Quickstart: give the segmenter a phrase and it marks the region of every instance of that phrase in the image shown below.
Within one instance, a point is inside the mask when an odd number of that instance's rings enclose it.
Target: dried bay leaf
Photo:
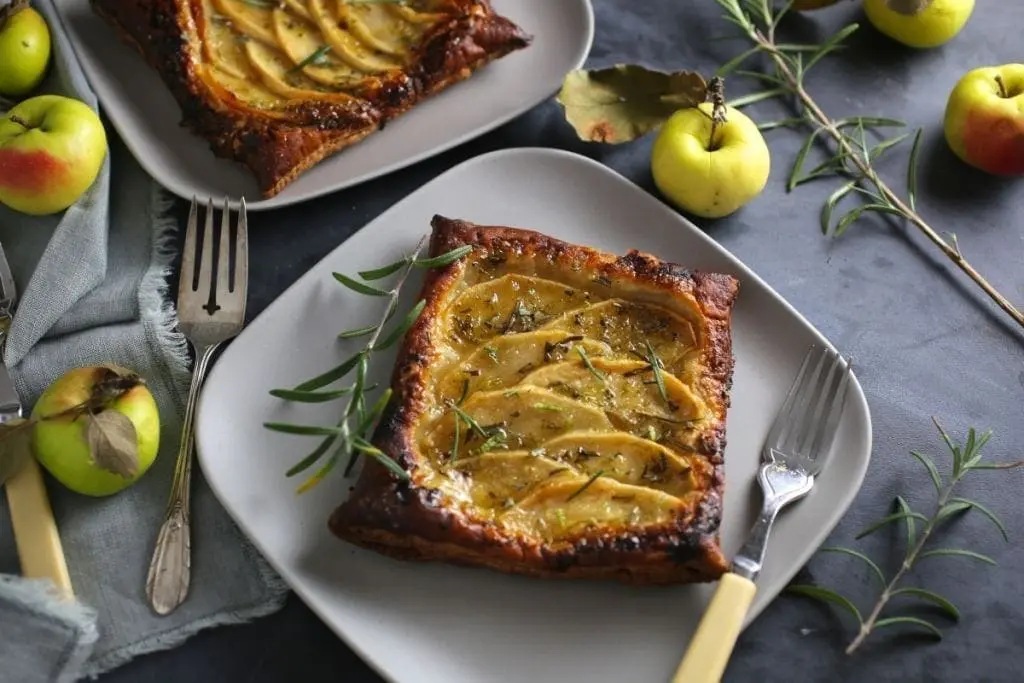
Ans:
[[[19,471],[31,456],[30,444],[32,430],[25,419],[17,418],[0,425],[0,485],[2,485]]]
[[[693,71],[664,72],[633,64],[620,64],[604,69],[571,71],[565,78],[556,100],[564,107],[566,118],[582,140],[615,144],[632,141],[657,128],[677,110],[696,106],[707,98],[707,86],[703,77]]]
[[[114,410],[106,410],[84,417],[87,421],[85,431],[87,441],[93,461],[102,469],[126,478],[131,478],[138,474],[139,468],[138,450],[136,429],[130,419],[123,414]]]

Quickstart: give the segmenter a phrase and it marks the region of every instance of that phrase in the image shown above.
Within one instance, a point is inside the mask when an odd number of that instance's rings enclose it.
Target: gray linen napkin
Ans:
[[[172,647],[203,628],[249,620],[276,610],[283,604],[287,588],[240,533],[209,490],[197,468],[193,485],[193,578],[189,599],[168,617],[156,617],[147,606],[143,582],[167,498],[179,439],[181,413],[189,381],[187,347],[174,328],[175,317],[165,284],[173,254],[175,221],[166,215],[171,202],[141,169],[107,123],[110,152],[96,184],[72,207],[53,217],[29,217],[0,207],[0,238],[22,295],[4,354],[27,411],[47,385],[71,367],[114,361],[142,373],[154,394],[161,412],[161,450],[153,467],[137,484],[112,497],[95,499],[75,494],[49,478],[48,485],[78,605],[57,605],[45,592],[46,585],[17,578],[18,564],[5,503],[0,504],[0,679],[29,683],[75,680],[114,668],[142,653]],[[50,0],[34,0],[33,5],[45,15],[53,35],[54,56],[51,71],[40,91],[71,96],[97,107],[96,98],[85,79]]]

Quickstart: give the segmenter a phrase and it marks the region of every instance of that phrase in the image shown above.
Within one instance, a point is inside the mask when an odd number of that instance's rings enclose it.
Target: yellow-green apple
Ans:
[[[45,20],[41,14],[29,6],[27,0],[16,0],[0,9],[0,65],[0,95],[11,97],[22,97],[37,87],[45,76],[51,53],[51,36]]]
[[[999,66],[977,68],[970,71],[961,78],[950,94],[944,116],[944,132],[946,140],[956,155],[967,163],[990,174],[1013,176],[1024,175],[1024,64],[1007,64]]]
[[[28,214],[41,215],[56,213],[69,207],[93,184],[102,166],[107,150],[106,134],[99,116],[86,104],[76,99],[55,95],[41,95],[23,101],[12,108],[4,118],[0,118],[0,202],[15,210]]]
[[[962,30],[973,12],[975,0],[864,0],[863,6],[868,19],[877,30],[902,44],[915,48],[933,48],[948,42]]]
[[[31,445],[33,454],[42,466],[56,479],[71,490],[90,496],[107,496],[127,488],[147,472],[157,456],[160,436],[160,418],[157,405],[151,392],[144,383],[129,384],[94,415],[78,409],[96,395],[101,383],[108,381],[115,370],[122,376],[132,376],[129,370],[111,365],[75,368],[65,373],[46,389],[33,407],[31,418],[34,422]],[[90,421],[107,410],[115,412],[118,420],[127,419],[133,428],[128,430],[129,436],[134,437],[134,462],[117,458],[117,454],[97,450],[117,442],[118,434],[112,433],[117,420],[104,420],[106,425],[96,431],[105,442],[97,446],[97,435],[90,433]]]
[[[765,187],[770,171],[770,154],[764,138],[754,122],[737,109],[725,106],[725,121],[714,126],[714,139],[712,139],[712,103],[701,103],[698,108],[684,108],[674,113],[661,128],[654,143],[651,155],[651,168],[656,187],[676,206],[690,213],[707,218],[717,218],[731,214],[756,197]]]

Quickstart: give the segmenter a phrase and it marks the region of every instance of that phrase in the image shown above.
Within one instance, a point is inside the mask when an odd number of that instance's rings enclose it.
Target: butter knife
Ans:
[[[52,580],[60,596],[70,600],[74,596],[60,538],[40,468],[34,458],[29,458],[17,473],[6,481],[6,495],[22,574],[27,578]],[[3,249],[0,244],[0,424],[23,417],[22,405],[2,355],[17,302],[16,286]]]

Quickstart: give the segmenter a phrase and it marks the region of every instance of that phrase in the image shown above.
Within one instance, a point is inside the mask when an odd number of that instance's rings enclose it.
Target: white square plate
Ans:
[[[533,36],[532,44],[485,67],[467,80],[433,96],[361,142],[329,158],[309,170],[271,199],[261,199],[253,176],[240,164],[213,156],[206,141],[179,126],[181,110],[155,71],[148,67],[140,55],[119,40],[113,28],[92,11],[87,0],[54,0],[64,28],[108,118],[142,167],[163,186],[181,197],[245,198],[249,211],[277,208],[333,192],[408,166],[494,129],[551,96],[559,88],[565,73],[583,65],[593,40],[594,18],[590,0],[494,0],[493,7]]]
[[[317,487],[299,497],[283,473],[320,439],[279,434],[261,428],[264,421],[334,424],[338,405],[287,405],[267,395],[271,388],[292,386],[329,368],[359,348],[359,340],[337,341],[336,333],[377,321],[382,299],[355,294],[333,281],[332,270],[350,274],[400,259],[427,232],[434,213],[478,222],[533,228],[566,240],[620,253],[633,246],[688,267],[732,273],[742,281],[733,321],[735,376],[727,426],[726,485],[722,543],[729,557],[739,548],[760,503],[754,476],[764,436],[810,343],[827,343],[817,331],[750,270],[670,208],[608,168],[581,156],[555,150],[515,149],[483,155],[457,166],[402,200],[332,252],[259,315],[225,351],[206,382],[197,417],[197,444],[201,467],[219,499],[283,577],[332,629],[387,678],[400,682],[479,683],[490,681],[658,681],[670,678],[714,586],[629,587],[616,584],[548,581],[508,576],[491,571],[392,560],[336,540],[325,526],[332,509],[346,496],[350,484],[337,469]],[[775,528],[749,619],[754,618],[808,559],[836,523],[858,491],[870,457],[871,429],[868,407],[859,384],[854,381],[834,447],[836,453],[809,496],[785,512]],[[370,382],[388,382],[394,352],[376,359]],[[404,289],[403,310],[413,303],[422,273]]]

